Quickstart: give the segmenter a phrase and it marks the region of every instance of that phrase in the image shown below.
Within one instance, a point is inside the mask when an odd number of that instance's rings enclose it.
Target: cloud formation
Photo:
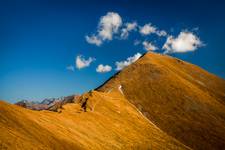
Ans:
[[[114,34],[118,33],[119,28],[122,24],[122,19],[118,13],[112,12],[108,12],[106,15],[101,17],[99,22],[98,27],[97,34],[95,35],[89,36],[85,36],[87,42],[91,44],[95,44],[95,45],[99,46],[101,45],[103,41],[108,40],[112,40]]]
[[[179,37],[174,38],[173,36],[169,36],[166,41],[162,48],[163,49],[165,49],[165,52],[163,53],[182,53],[187,52],[194,51],[199,47],[203,46],[204,45],[198,37],[191,32],[186,31],[182,31],[178,36]]]
[[[95,44],[93,45],[99,46],[105,42],[106,41],[110,41],[115,38],[118,39],[127,39],[129,35],[132,31],[139,31],[140,34],[143,35],[142,38],[146,36],[151,35],[153,34],[154,36],[163,37],[167,38],[166,41],[162,47],[164,51],[164,53],[182,53],[191,51],[195,51],[198,48],[204,45],[200,39],[192,32],[199,29],[197,28],[196,28],[190,31],[183,31],[176,37],[170,35],[164,30],[159,29],[157,26],[153,25],[150,23],[145,24],[142,26],[138,25],[137,21],[123,23],[121,16],[118,13],[114,12],[108,12],[108,13],[100,18],[97,29],[96,33],[89,36],[87,34],[85,37],[86,41],[90,44]],[[150,51],[154,51],[160,48],[157,47],[157,46],[152,43],[145,40],[142,42],[143,41],[138,39],[133,41],[135,46],[142,44],[145,50]]]
[[[100,46],[102,44],[102,40],[96,36],[94,35],[90,36],[85,36],[86,41],[90,44],[94,44],[98,46]]]
[[[75,69],[73,65],[70,65],[65,68],[68,70],[74,72],[75,70]]]
[[[149,24],[145,24],[142,28],[141,26],[139,32],[143,35],[148,35],[152,33],[155,33],[156,31],[156,27],[152,26],[151,23],[147,23]]]
[[[167,32],[164,30],[158,30],[157,29],[156,34],[161,37],[162,36],[167,36]]]
[[[134,56],[126,58],[128,59],[124,61],[120,61],[118,62],[117,60],[116,64],[115,62],[116,68],[117,71],[121,70],[125,67],[131,64],[139,59],[142,55],[139,53],[135,54]]]
[[[90,57],[87,59],[85,59],[82,55],[78,55],[76,58],[75,65],[76,63],[76,68],[80,69],[90,66],[90,64],[96,59],[91,57]]]
[[[96,72],[103,73],[110,72],[112,69],[112,67],[108,65],[105,65],[101,64],[97,66],[99,67],[96,68]]]
[[[112,35],[115,33],[117,33],[119,28],[122,24],[122,19],[118,13],[113,12],[109,12],[104,16],[102,16],[99,23],[98,32],[99,36],[104,40],[112,40]]]
[[[164,30],[160,30],[155,26],[154,26],[150,23],[146,24],[144,26],[140,27],[139,26],[139,30],[140,34],[146,36],[146,35],[155,34],[161,37],[164,36],[164,37],[167,36],[167,32]]]
[[[154,34],[160,37],[164,37],[167,36],[167,32],[164,30],[160,30],[155,26],[154,26],[150,23],[148,23],[143,26],[139,26],[137,22],[128,22],[123,24],[122,18],[121,17],[118,13],[114,12],[108,12],[108,13],[100,18],[97,29],[96,33],[91,35],[86,35],[85,37],[86,41],[90,44],[94,44],[94,45],[98,46],[102,45],[104,41],[111,41],[115,35],[116,37],[117,35],[117,39],[127,39],[130,33],[130,32],[135,31],[138,29],[140,34],[146,36],[152,34]]]
[[[158,47],[157,47],[150,42],[146,41],[143,41],[142,44],[143,45],[145,50],[149,51],[153,51],[158,49]]]
[[[124,28],[121,29],[121,38],[123,39],[127,39],[129,35],[129,32],[134,31],[136,30],[138,25],[137,22],[133,22],[131,23],[126,23]]]

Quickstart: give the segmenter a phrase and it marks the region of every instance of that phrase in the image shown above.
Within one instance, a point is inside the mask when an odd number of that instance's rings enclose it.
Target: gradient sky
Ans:
[[[164,37],[159,37],[152,35],[143,37],[137,32],[131,32],[127,40],[121,40],[115,37],[110,41],[104,41],[101,46],[90,44],[84,39],[86,35],[96,34],[98,24],[100,17],[105,15],[109,12],[114,12],[119,14],[124,22],[130,22],[135,21],[141,26],[147,23],[151,23],[160,29],[164,30],[169,34],[175,37],[182,31],[191,31],[205,44],[192,52],[180,53],[172,53],[171,55],[200,66],[208,71],[225,79],[225,48],[224,44],[225,34],[225,2],[215,1],[204,1],[200,2],[194,1],[154,1],[110,0],[106,1],[84,0],[69,1],[65,0],[54,0],[50,1],[46,0],[14,0],[0,1],[0,99],[11,102],[15,102],[22,99],[37,100],[41,100],[45,98],[65,96],[72,94],[85,92],[98,86],[115,73],[115,62],[125,60],[138,52],[142,53],[146,52],[141,44],[134,46],[134,40],[146,40],[151,41],[160,48],[167,39]],[[75,68],[73,72],[65,68],[70,65],[75,65],[75,59],[77,55],[82,55],[86,58],[93,57],[97,59],[88,67],[80,69]],[[102,73],[96,72],[96,67],[100,64],[107,64],[113,67],[112,72]]]

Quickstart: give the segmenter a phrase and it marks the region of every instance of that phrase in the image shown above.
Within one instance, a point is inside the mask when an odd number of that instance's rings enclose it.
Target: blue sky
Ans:
[[[205,2],[187,1],[143,1],[139,0],[135,1],[129,0],[87,1],[83,0],[71,1],[63,0],[59,1],[37,0],[30,1],[23,0],[13,1],[0,1],[0,99],[11,102],[15,102],[22,99],[39,100],[50,97],[57,97],[70,95],[76,93],[81,93],[97,87],[116,72],[118,65],[122,66],[135,60],[139,53],[142,54],[146,52],[143,44],[144,40],[147,49],[162,53],[167,50],[168,54],[182,59],[200,66],[208,71],[225,79],[225,60],[224,62],[225,50],[224,42],[225,36],[225,3],[221,1],[203,1]],[[95,37],[100,44],[94,44],[87,41],[86,36],[90,38]],[[165,31],[167,35],[161,36],[157,35],[161,31]],[[122,32],[129,33],[128,37],[121,37]],[[167,48],[161,49],[168,39]],[[126,25],[136,23],[130,26],[130,31]],[[96,68],[101,64],[99,68],[97,73]],[[148,26],[147,28],[143,29],[144,25]],[[133,44],[135,40],[137,45]],[[129,57],[128,61],[124,62]]]

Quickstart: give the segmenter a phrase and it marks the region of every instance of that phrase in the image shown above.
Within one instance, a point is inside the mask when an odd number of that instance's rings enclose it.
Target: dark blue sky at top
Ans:
[[[151,37],[141,37],[139,33],[130,34],[127,40],[122,40],[114,39],[110,42],[106,41],[99,47],[87,43],[84,37],[93,33],[96,31],[99,18],[109,12],[117,12],[122,18],[124,22],[137,21],[138,25],[143,25],[149,22],[161,29],[165,30],[176,37],[182,29],[192,30],[198,26],[199,30],[195,32],[206,45],[195,51],[179,54],[171,54],[171,55],[182,59],[200,66],[208,71],[225,79],[225,48],[224,44],[225,34],[225,2],[221,1],[176,1],[162,1],[158,0],[154,1],[143,1],[139,0],[135,1],[127,0],[98,1],[90,0],[71,1],[63,0],[59,1],[55,0],[50,1],[46,0],[41,1],[33,0],[23,0],[13,1],[9,0],[0,2],[0,99],[14,102],[22,99],[39,100],[50,97],[56,97],[65,96],[76,93],[81,93],[97,87],[116,72],[115,70],[104,74],[100,74],[95,71],[98,64],[108,64],[115,68],[115,61],[125,60],[127,57],[132,56],[137,52],[144,53],[145,51],[141,45],[137,46],[133,45],[134,39],[155,41],[160,48],[167,38]],[[74,65],[75,58],[79,53],[87,57],[95,57],[96,61],[86,68],[72,72],[65,69],[69,65]]]

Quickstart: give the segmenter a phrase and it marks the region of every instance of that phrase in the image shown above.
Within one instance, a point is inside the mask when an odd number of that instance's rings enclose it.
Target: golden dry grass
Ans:
[[[83,94],[80,98],[75,100],[75,103],[66,104],[58,112],[44,111],[33,111],[3,102],[0,102],[0,149],[59,149],[94,149],[162,149],[192,149],[224,149],[225,145],[225,81],[211,74],[196,66],[172,57],[153,53],[147,53],[135,63],[127,67],[111,78],[104,84],[95,91]],[[121,84],[121,90],[118,89]]]
[[[33,111],[3,102],[0,102],[0,149],[53,149],[57,150],[68,149],[68,150],[77,149],[126,149],[190,149],[173,138],[164,133],[140,114],[136,108],[125,99],[122,95],[117,92],[104,93],[93,91],[83,95],[81,99],[75,103],[67,104],[58,112],[44,111]],[[88,99],[86,105],[86,112],[83,111],[81,107],[82,101],[87,98]]]
[[[125,97],[132,103],[151,121],[162,130],[186,145],[194,149],[203,149],[201,150],[210,149],[224,149],[225,147],[225,81],[218,77],[205,71],[201,68],[178,59],[164,55],[152,53],[146,53],[143,57],[133,64],[127,67],[109,80],[99,88],[96,90],[106,92],[110,89],[117,87],[118,85],[122,85]]]

